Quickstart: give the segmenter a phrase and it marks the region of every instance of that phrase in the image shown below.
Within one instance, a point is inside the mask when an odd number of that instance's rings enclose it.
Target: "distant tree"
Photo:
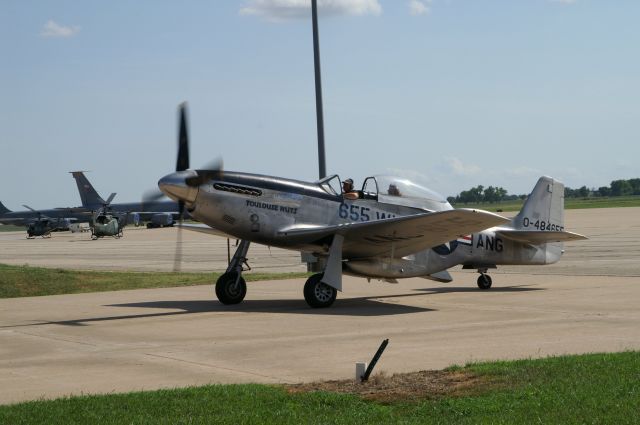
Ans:
[[[496,189],[496,193],[499,201],[504,201],[506,198],[508,194],[507,190],[501,187],[497,187]]]
[[[611,188],[607,186],[603,186],[604,187],[600,187],[598,190],[599,195],[603,197],[607,197],[611,196]]]
[[[611,182],[611,196],[628,196],[633,194],[634,192],[632,185],[626,180],[616,180]]]
[[[497,197],[495,188],[493,186],[489,186],[484,190],[483,195],[483,201],[485,202],[492,203],[497,202]]]
[[[469,202],[473,202],[472,196],[470,192],[471,191],[462,191],[457,197],[457,201],[465,204],[465,205],[469,203]]]
[[[565,198],[572,198],[576,197],[576,192],[575,190],[570,188],[571,187],[565,187]]]
[[[471,198],[471,202],[478,203],[482,202],[483,198],[483,194],[484,186],[480,185],[476,186],[478,187],[474,187],[469,190],[469,193]]]
[[[586,198],[589,196],[590,192],[590,190],[585,186],[583,186],[577,190],[578,194],[579,197]]]
[[[632,186],[633,191],[633,195],[640,195],[640,178],[636,178],[628,180],[629,184]]]
[[[458,196],[454,197],[453,196],[449,196],[448,198],[447,196],[447,200],[450,204],[454,204],[458,202],[459,198]]]

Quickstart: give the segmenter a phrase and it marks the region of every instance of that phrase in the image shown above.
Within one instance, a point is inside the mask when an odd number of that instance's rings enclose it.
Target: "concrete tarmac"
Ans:
[[[0,403],[79,394],[164,388],[211,383],[261,382],[295,382],[353,377],[356,361],[368,361],[384,338],[391,341],[376,370],[390,373],[439,368],[471,361],[545,356],[555,354],[640,349],[640,263],[640,208],[567,211],[567,229],[588,235],[591,240],[567,244],[565,257],[557,266],[502,268],[494,272],[494,287],[488,292],[475,288],[476,273],[453,271],[454,283],[442,284],[420,279],[409,279],[393,285],[346,277],[345,288],[332,308],[318,311],[307,307],[302,296],[303,279],[269,282],[249,282],[247,300],[238,306],[223,306],[217,302],[211,286],[123,291],[0,300]],[[11,234],[0,234],[0,262],[46,265],[46,256],[33,247],[82,244],[86,269],[99,258],[87,250],[114,245],[115,258],[105,255],[116,269],[121,258],[130,259],[122,267],[153,261],[170,270],[175,229],[130,231],[122,240],[74,242],[55,235],[49,240],[23,240]],[[195,257],[204,264],[211,256],[208,243],[196,240]],[[171,252],[163,259],[153,258],[153,252],[139,252],[142,246]],[[282,251],[284,258],[298,261],[298,254]],[[185,252],[185,268],[192,261]],[[104,268],[104,262],[97,262],[95,268]],[[21,256],[15,251],[26,245]]]

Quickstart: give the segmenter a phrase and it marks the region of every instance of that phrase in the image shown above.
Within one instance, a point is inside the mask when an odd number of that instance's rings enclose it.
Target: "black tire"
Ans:
[[[480,289],[485,290],[487,290],[491,288],[492,284],[492,280],[490,276],[485,274],[481,274],[478,278],[477,281],[477,285]]]
[[[331,307],[337,296],[337,290],[334,288],[322,282],[323,273],[319,273],[311,276],[306,282],[304,288],[304,296],[307,303],[313,308],[322,308]]]
[[[246,282],[242,276],[238,279],[237,273],[233,272],[225,273],[221,276],[218,279],[215,286],[216,295],[220,302],[226,305],[238,304],[238,303],[242,302],[246,295],[247,289]]]

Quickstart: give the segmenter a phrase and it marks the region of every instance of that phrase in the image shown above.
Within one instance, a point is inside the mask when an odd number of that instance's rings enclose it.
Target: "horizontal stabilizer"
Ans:
[[[500,230],[495,233],[504,238],[519,242],[536,245],[547,243],[560,242],[564,242],[589,239],[587,237],[576,233],[565,231],[531,231],[509,230]]]

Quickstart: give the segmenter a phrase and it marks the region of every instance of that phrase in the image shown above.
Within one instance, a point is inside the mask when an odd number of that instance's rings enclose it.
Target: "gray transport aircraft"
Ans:
[[[89,222],[91,219],[91,212],[81,207],[58,208],[42,210],[33,210],[29,206],[27,211],[12,211],[7,208],[0,202],[0,223],[6,225],[27,226],[44,218],[56,223],[54,227],[63,229],[68,227],[71,222]]]
[[[90,211],[96,211],[105,210],[107,205],[109,211],[116,213],[128,214],[128,223],[138,225],[140,220],[148,222],[147,227],[159,227],[172,226],[177,218],[179,213],[178,208],[178,203],[170,200],[157,200],[148,202],[116,203],[106,202],[97,192],[86,176],[84,171],[70,171],[76,182],[83,207]]]
[[[135,224],[139,219],[151,223],[151,227],[160,227],[172,225],[178,216],[178,204],[170,200],[163,200],[142,203],[138,202],[112,204],[100,197],[82,171],[77,172],[71,172],[76,181],[82,204],[78,207],[71,207],[35,210],[27,206],[28,210],[18,211],[12,211],[0,202],[0,224],[22,226],[29,227],[33,225],[54,230],[67,230],[71,223],[91,222],[96,212],[103,211],[107,206],[109,211],[122,214],[128,213],[129,222]],[[43,220],[47,221],[46,226]]]
[[[455,209],[441,196],[406,179],[378,176],[366,178],[360,191],[343,192],[339,176],[334,175],[312,182],[238,172],[223,171],[221,167],[210,169],[189,169],[188,138],[186,120],[186,105],[180,107],[180,123],[176,172],[159,179],[159,190],[179,202],[180,212],[186,208],[192,217],[207,225],[184,225],[180,228],[236,238],[241,241],[226,272],[216,281],[216,295],[223,304],[241,303],[246,294],[246,282],[241,276],[250,242],[300,251],[318,260],[322,272],[312,275],[304,285],[304,298],[311,307],[329,307],[342,287],[342,273],[394,282],[397,278],[422,277],[442,281],[451,281],[447,268],[460,264],[476,269],[481,273],[478,286],[485,289],[491,287],[491,280],[485,271],[499,264],[547,264],[557,261],[563,252],[561,242],[585,237],[564,230],[563,215],[564,190],[561,183],[547,177],[541,178],[519,215],[513,221],[483,210]]]

